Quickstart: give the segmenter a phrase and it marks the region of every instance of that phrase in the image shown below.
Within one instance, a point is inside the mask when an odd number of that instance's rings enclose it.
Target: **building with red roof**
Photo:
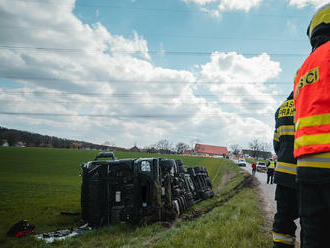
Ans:
[[[212,156],[216,155],[221,156],[229,156],[229,153],[227,147],[210,145],[202,144],[196,144],[195,146],[194,153],[197,155]]]

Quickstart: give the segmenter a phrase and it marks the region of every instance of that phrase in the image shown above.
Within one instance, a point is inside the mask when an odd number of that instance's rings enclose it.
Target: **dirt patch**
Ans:
[[[232,170],[228,169],[227,169],[224,174],[221,181],[221,185],[220,183],[219,186],[215,189],[215,193],[217,193],[221,191],[221,189],[222,189],[232,180],[234,176]]]
[[[264,194],[262,190],[258,187],[256,190],[256,191],[259,196],[259,197],[262,207],[266,222],[265,224],[265,228],[268,230],[272,230],[272,227],[274,215],[274,210],[269,208],[268,205],[267,201]]]

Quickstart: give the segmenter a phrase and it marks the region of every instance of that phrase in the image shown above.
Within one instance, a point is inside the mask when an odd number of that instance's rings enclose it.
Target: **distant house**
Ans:
[[[230,155],[229,154],[227,147],[210,145],[204,144],[197,144],[195,145],[194,154],[198,155],[209,156],[221,156],[225,157]]]
[[[131,152],[140,152],[140,150],[137,146],[134,146],[128,150]]]
[[[72,148],[79,149],[81,149],[83,147],[82,143],[78,142],[72,142]]]
[[[2,142],[2,146],[9,146],[8,141],[5,139],[3,139]]]

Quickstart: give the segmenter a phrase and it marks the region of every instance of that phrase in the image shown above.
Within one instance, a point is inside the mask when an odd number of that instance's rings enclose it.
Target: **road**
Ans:
[[[265,204],[265,209],[267,216],[268,219],[272,222],[276,211],[276,207],[275,194],[276,184],[267,184],[267,174],[265,173],[260,172],[256,172],[256,177],[260,183],[259,187],[260,189],[261,194]],[[296,235],[296,239],[300,244],[300,227],[299,220],[296,220],[295,222],[297,226]],[[240,167],[243,169],[247,171],[251,174],[252,174],[252,169],[251,164],[247,164],[247,167]],[[300,246],[295,246],[298,247]]]

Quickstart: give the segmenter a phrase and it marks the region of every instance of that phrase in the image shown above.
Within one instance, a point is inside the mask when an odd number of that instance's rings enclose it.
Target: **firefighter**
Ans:
[[[294,84],[294,100],[296,112],[295,119],[295,132],[294,155],[297,159],[297,176],[299,200],[299,215],[301,219],[302,234],[301,247],[305,248],[318,247],[329,247],[329,243],[328,236],[330,228],[330,41],[330,2],[316,11],[309,25],[307,32],[312,48],[312,52],[297,72]]]
[[[273,160],[269,160],[271,161],[268,161],[267,166],[267,184],[273,184],[274,175],[275,163]]]
[[[288,98],[280,105],[275,114],[275,127],[273,144],[275,152],[278,158],[275,170],[274,183],[276,184],[275,199],[277,203],[277,211],[274,217],[273,228],[273,236],[274,248],[290,247],[294,247],[296,226],[294,220],[298,218],[298,205],[296,179],[296,160],[293,155],[294,143],[294,106],[293,93],[292,91]]]

